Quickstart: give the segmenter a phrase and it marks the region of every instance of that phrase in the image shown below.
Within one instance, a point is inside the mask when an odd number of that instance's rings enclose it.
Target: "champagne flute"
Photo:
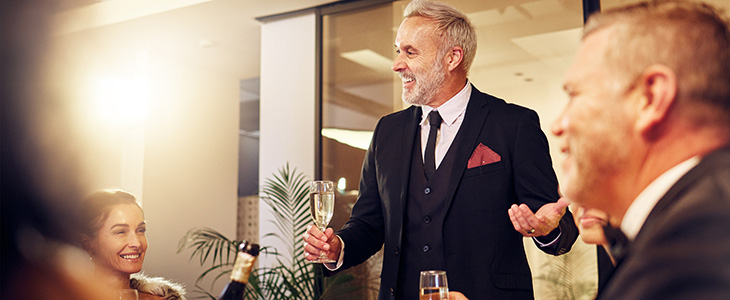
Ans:
[[[320,231],[324,232],[330,221],[333,215],[334,209],[334,183],[331,181],[312,181],[310,185],[310,204],[311,214],[315,224]],[[328,258],[324,252],[321,252],[318,258],[309,262],[316,263],[334,263],[335,261]]]
[[[420,300],[448,300],[448,286],[447,281],[446,272],[441,270],[430,270],[426,271],[420,271]]]

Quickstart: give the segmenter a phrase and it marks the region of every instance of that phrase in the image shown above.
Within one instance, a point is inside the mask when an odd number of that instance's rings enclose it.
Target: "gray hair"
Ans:
[[[464,55],[462,63],[463,71],[468,72],[476,54],[477,40],[475,29],[466,15],[451,6],[443,3],[424,0],[414,0],[406,6],[403,16],[406,18],[417,16],[433,20],[437,23],[436,31],[440,36],[444,37],[444,41],[441,46],[440,54],[444,54],[448,47],[459,46],[463,49]]]
[[[611,10],[591,16],[586,24],[583,39],[602,29],[611,30],[609,43],[604,54],[606,65],[612,67],[619,78],[617,84],[625,87],[629,85],[648,67],[654,64],[660,64],[671,68],[676,74],[678,83],[677,104],[690,111],[696,124],[703,124],[709,122],[720,123],[724,126],[730,126],[730,33],[727,19],[723,11],[703,3],[679,1],[657,1],[655,2],[641,3]]]

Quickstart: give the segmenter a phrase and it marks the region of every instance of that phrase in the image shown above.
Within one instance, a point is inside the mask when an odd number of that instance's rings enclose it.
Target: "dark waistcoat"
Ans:
[[[420,138],[414,144],[404,219],[401,262],[398,277],[398,287],[397,299],[418,299],[420,270],[446,270],[443,240],[443,224],[449,202],[447,198],[447,178],[454,166],[454,151],[448,151],[432,178],[426,179],[424,172]]]

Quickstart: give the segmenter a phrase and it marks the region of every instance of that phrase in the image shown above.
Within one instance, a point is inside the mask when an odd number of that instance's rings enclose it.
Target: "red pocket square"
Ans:
[[[488,147],[480,143],[476,148],[472,154],[468,161],[468,168],[472,168],[497,162],[501,161],[501,156]]]

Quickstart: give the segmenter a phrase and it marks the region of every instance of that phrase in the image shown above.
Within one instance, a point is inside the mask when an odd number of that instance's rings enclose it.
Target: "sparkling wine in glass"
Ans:
[[[420,296],[419,300],[448,300],[448,286],[447,281],[446,272],[441,270],[430,270],[426,271],[421,271],[420,276]]]
[[[311,214],[315,224],[320,231],[324,232],[330,221],[333,215],[334,209],[334,183],[331,181],[312,181],[310,185],[310,206]],[[335,261],[328,258],[324,252],[321,252],[319,257],[316,259],[309,262],[315,263],[334,263]]]

